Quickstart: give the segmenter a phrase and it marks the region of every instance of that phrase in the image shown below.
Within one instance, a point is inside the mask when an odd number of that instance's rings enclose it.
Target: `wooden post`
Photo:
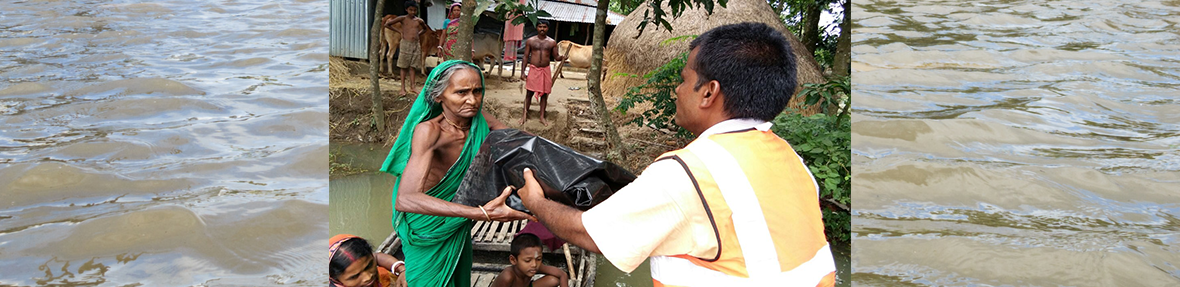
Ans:
[[[567,268],[569,272],[569,277],[572,278],[576,278],[574,271],[574,265],[572,261],[572,256],[569,247],[569,243],[566,243],[562,245],[562,246],[566,260],[567,260]]]
[[[563,60],[558,62],[557,67],[554,72],[552,76],[551,83],[551,88],[561,73],[563,65],[565,61],[566,60]],[[566,52],[562,55],[561,55],[563,58],[568,56],[568,55],[572,48],[573,43],[571,42],[567,47]]]

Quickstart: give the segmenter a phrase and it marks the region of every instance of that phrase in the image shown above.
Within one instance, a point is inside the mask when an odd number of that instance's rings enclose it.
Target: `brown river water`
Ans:
[[[1180,286],[1180,95],[1180,1],[1065,1],[854,1],[853,68],[853,164],[854,232],[852,264],[854,284],[871,286],[1060,285],[1089,286]]]
[[[324,243],[328,227],[327,121],[328,1],[114,1],[0,1],[0,286],[81,286],[270,285],[323,285],[326,281]]]

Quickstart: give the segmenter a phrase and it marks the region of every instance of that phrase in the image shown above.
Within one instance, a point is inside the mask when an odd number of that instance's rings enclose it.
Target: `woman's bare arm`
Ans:
[[[374,252],[376,261],[379,266],[388,270],[392,270],[392,266],[399,260],[395,257],[391,255],[379,252]]]
[[[489,130],[496,130],[509,128],[508,126],[499,121],[491,113],[484,111],[486,112],[481,112],[488,124]]]
[[[411,144],[411,155],[402,176],[402,180],[399,187],[395,207],[397,211],[439,216],[460,217],[472,219],[484,218],[483,213],[479,208],[466,206],[450,202],[425,194],[427,178],[435,151],[434,147],[442,132],[434,125],[424,121],[416,127]]]
[[[509,221],[524,219],[536,220],[536,218],[522,212],[514,210],[506,206],[505,200],[511,192],[506,188],[499,197],[490,201],[481,208],[468,206],[450,202],[425,194],[428,172],[431,166],[436,144],[441,134],[440,130],[434,125],[428,122],[418,124],[411,141],[411,155],[404,170],[395,205],[396,211],[439,216],[460,217],[476,220]]]

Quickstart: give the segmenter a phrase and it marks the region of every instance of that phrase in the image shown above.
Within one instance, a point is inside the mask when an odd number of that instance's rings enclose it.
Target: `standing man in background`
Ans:
[[[546,126],[545,114],[548,96],[552,91],[552,74],[549,63],[553,60],[564,62],[565,58],[559,54],[556,42],[553,38],[546,37],[550,22],[541,19],[536,25],[538,34],[527,39],[525,43],[525,58],[523,62],[528,63],[528,68],[522,75],[522,80],[526,81],[525,87],[527,91],[524,102],[524,112],[519,123],[521,127],[526,122],[531,101],[535,94],[539,101],[540,109],[540,122]]]

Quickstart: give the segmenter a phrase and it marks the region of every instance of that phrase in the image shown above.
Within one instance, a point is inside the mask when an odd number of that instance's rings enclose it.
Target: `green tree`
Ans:
[[[621,139],[608,111],[601,91],[602,65],[605,43],[606,18],[610,0],[600,0],[597,7],[593,36],[592,60],[590,69],[587,75],[587,84],[591,97],[592,108],[598,115],[599,124],[603,127],[606,135],[609,150],[607,156],[607,160],[620,161],[626,158]],[[629,0],[617,0],[621,1],[631,1]]]
[[[615,1],[611,1],[609,5],[609,9],[610,11],[624,15],[628,15],[636,9],[643,3],[642,1],[628,0],[617,0]]]
[[[838,35],[826,35],[822,33],[835,25],[841,25],[851,17],[838,17],[836,22],[823,25],[819,22],[821,15],[825,12],[834,12],[833,6],[843,7],[846,2],[850,4],[850,0],[767,0],[783,22],[800,40],[805,47],[825,69],[833,66],[838,53],[837,49]],[[840,35],[849,34],[841,32]],[[849,9],[842,9],[843,12]]]
[[[834,57],[832,66],[834,75],[838,76],[849,77],[850,73],[851,43],[851,0],[843,0],[842,19],[840,26],[840,35],[838,36],[836,52]]]
[[[381,37],[383,27],[382,18],[384,14],[384,6],[385,0],[377,0],[374,15],[374,20],[371,29],[369,53],[370,75],[372,91],[371,97],[372,105],[372,118],[371,124],[377,127],[379,132],[384,132],[385,125],[384,112],[382,105],[383,101],[380,89],[379,76],[380,63],[379,46],[382,40]]]

